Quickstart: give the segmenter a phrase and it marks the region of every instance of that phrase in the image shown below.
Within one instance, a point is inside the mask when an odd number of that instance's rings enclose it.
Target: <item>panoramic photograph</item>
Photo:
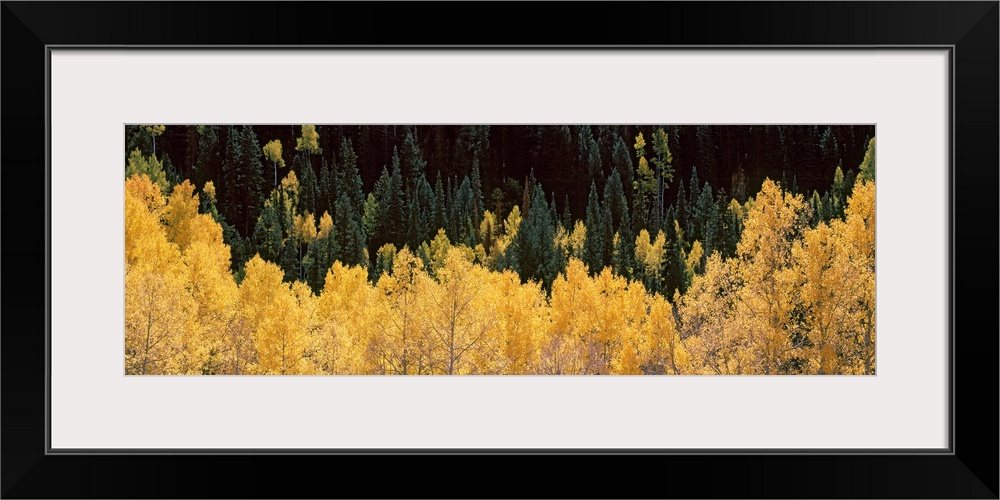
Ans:
[[[124,373],[128,375],[872,375],[876,374],[875,289],[875,125],[578,125],[461,125],[225,124],[221,125],[126,125],[124,133],[125,249]]]

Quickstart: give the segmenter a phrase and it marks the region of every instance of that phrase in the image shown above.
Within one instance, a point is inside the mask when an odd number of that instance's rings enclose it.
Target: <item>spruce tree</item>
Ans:
[[[614,169],[619,173],[620,181],[624,188],[628,200],[631,201],[632,197],[632,189],[634,178],[633,166],[627,145],[621,136],[617,136],[614,144],[611,161]]]
[[[274,263],[280,263],[283,247],[283,235],[280,212],[270,198],[264,205],[263,209],[257,221],[253,234],[253,243],[262,259]]]
[[[569,196],[565,195],[564,205],[561,223],[565,230],[569,231],[572,230],[573,220],[571,215],[570,208]]]
[[[319,194],[316,201],[316,213],[332,212],[333,204],[334,182],[334,172],[325,156],[321,161],[320,175],[318,181]]]
[[[690,205],[687,198],[683,180],[680,179],[677,193],[676,204],[676,219],[682,228],[686,228],[689,227],[691,215],[690,212]],[[664,226],[664,230],[669,231],[673,231],[672,222],[668,217],[667,222]]]
[[[615,170],[610,175],[605,185],[604,194],[604,202],[609,208],[611,219],[610,223],[614,232],[619,232],[622,228],[622,221],[627,219],[628,215],[628,208],[627,199],[624,192],[619,172]]]
[[[242,151],[243,155],[239,164],[242,168],[244,182],[239,186],[243,200],[243,222],[245,231],[250,231],[259,214],[260,208],[264,198],[263,193],[264,182],[263,171],[263,150],[258,141],[256,133],[251,125],[244,125],[241,136],[243,140]]]
[[[586,239],[585,238],[584,249],[585,263],[592,274],[598,272],[604,267],[603,256],[604,245],[602,239],[602,210],[598,198],[596,184],[592,182],[588,198],[588,202],[585,215]]]
[[[434,189],[435,209],[435,220],[433,230],[436,233],[438,229],[445,229],[448,225],[448,221],[447,202],[440,171],[438,171],[436,178]]]
[[[472,165],[471,186],[473,198],[472,197],[473,204],[471,212],[473,227],[478,227],[485,209],[482,187],[482,182],[480,176],[480,162],[477,156],[473,161]]]
[[[469,178],[465,176],[455,193],[454,204],[451,211],[454,234],[449,234],[449,239],[457,244],[463,243],[471,247],[475,247],[475,235],[472,224],[472,216],[474,204],[474,196]],[[543,203],[542,210],[547,209],[547,203]]]
[[[300,206],[302,210],[316,215],[319,196],[319,184],[316,176],[310,163],[306,162],[301,168],[300,201]]]
[[[706,239],[709,237],[706,233],[705,228],[712,213],[715,212],[715,202],[710,184],[706,182],[700,191],[699,196],[692,210],[692,220],[691,229],[688,234],[688,241],[702,241],[704,247],[707,243]]]
[[[402,174],[405,176],[405,182],[404,189],[406,193],[405,196],[407,203],[411,202],[412,197],[415,193],[416,184],[418,179],[423,176],[427,163],[423,158],[413,128],[409,128],[404,138],[401,159]]]
[[[558,271],[558,261],[557,250],[554,244],[554,222],[551,218],[550,211],[541,186],[536,186],[530,203],[531,207],[520,224],[515,243],[518,250],[519,266],[522,282],[532,279],[540,280],[546,291],[550,290]]]

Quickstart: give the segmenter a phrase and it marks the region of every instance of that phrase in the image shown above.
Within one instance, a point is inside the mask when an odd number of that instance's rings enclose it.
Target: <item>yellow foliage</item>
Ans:
[[[317,234],[317,239],[323,239],[327,237],[333,228],[333,222],[332,218],[328,212],[324,211],[319,223],[319,230]]]
[[[642,150],[645,146],[646,144],[643,137],[643,134],[640,132],[636,138],[636,141],[634,145],[634,149],[638,150]]]
[[[315,125],[302,125],[301,130],[301,137],[297,138],[296,151],[305,151],[309,153],[322,153],[322,148],[320,148],[318,143],[319,135],[316,129]]]
[[[144,128],[151,135],[155,137],[163,134],[165,130],[165,125],[151,125]]]
[[[344,266],[338,260],[328,271],[316,311],[319,328],[316,338],[318,367],[323,373],[336,374],[363,374],[374,373],[374,366],[369,359],[369,343],[376,335],[378,325],[382,323],[381,309],[372,307],[378,299],[376,291],[368,282],[367,271],[358,266]]]
[[[282,157],[282,146],[280,140],[275,140],[268,142],[262,149],[267,160],[279,167],[284,167],[285,163]]]
[[[372,285],[368,268],[333,262],[318,297],[304,282],[285,283],[283,269],[256,256],[248,261],[239,286],[230,271],[231,251],[222,238],[222,228],[210,215],[199,213],[199,197],[189,181],[180,182],[166,198],[159,184],[142,172],[125,180],[125,372],[131,374],[764,374],[780,373],[869,374],[875,373],[875,186],[860,178],[848,196],[843,218],[809,227],[809,205],[767,180],[758,195],[743,205],[731,200],[727,210],[745,225],[734,257],[724,259],[718,251],[706,257],[700,240],[681,252],[689,287],[671,300],[658,293],[666,277],[669,243],[664,232],[640,231],[635,240],[635,281],[630,282],[607,267],[592,276],[581,260],[587,227],[577,220],[571,232],[557,226],[554,243],[568,261],[547,295],[539,282],[522,283],[516,271],[492,271],[495,260],[517,236],[522,216],[516,205],[501,226],[492,212],[485,211],[476,248],[451,243],[442,229],[415,253],[385,244],[375,260],[386,271]],[[307,244],[334,231],[332,216],[297,212],[298,179],[291,171],[267,202],[280,205],[294,237]],[[214,202],[215,186],[207,182],[201,194]]]
[[[239,288],[239,307],[242,315],[246,318],[257,359],[250,365],[251,372],[262,374],[292,374],[304,372],[307,365],[305,361],[308,319],[301,310],[297,296],[289,285],[282,283],[284,273],[277,265],[267,262],[256,255],[246,264],[246,274]]]

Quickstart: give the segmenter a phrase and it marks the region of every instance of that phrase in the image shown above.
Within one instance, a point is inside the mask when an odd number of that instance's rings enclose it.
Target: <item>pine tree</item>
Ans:
[[[471,184],[473,199],[472,216],[472,220],[474,227],[478,227],[482,218],[482,214],[485,209],[480,172],[480,162],[477,156],[473,159],[472,168]]]
[[[379,218],[383,221],[382,227],[386,230],[385,244],[390,242],[401,247],[405,243],[406,229],[406,208],[403,189],[403,180],[399,157],[394,147],[391,175],[390,173],[384,194],[385,198],[379,200],[380,207],[385,207],[384,216]]]
[[[408,208],[409,222],[407,241],[411,247],[416,248],[436,231],[434,227],[435,215],[435,202],[433,192],[426,178],[422,176],[417,180],[416,191]]]
[[[364,201],[363,185],[358,166],[358,158],[354,150],[352,141],[347,138],[342,138],[339,153],[339,161],[336,166],[338,190],[345,190],[349,196],[351,203],[359,207]]]
[[[827,168],[832,165],[836,165],[839,161],[840,156],[838,142],[835,134],[831,126],[827,126],[823,132],[819,144],[824,168]]]
[[[221,166],[220,151],[219,126],[197,126],[198,140],[196,158],[196,162],[193,168],[192,181],[198,185],[204,185],[204,183],[217,178]]]
[[[591,273],[599,273],[604,266],[603,257],[603,253],[604,245],[602,239],[602,213],[597,193],[596,184],[592,182],[589,194],[585,217],[586,237],[584,248],[584,253],[585,257],[584,262]]]
[[[454,164],[463,166],[477,164],[481,167],[486,164],[490,147],[489,136],[490,130],[490,126],[486,125],[467,125],[458,127],[458,137],[455,145]]]
[[[571,216],[570,207],[569,196],[565,195],[564,206],[561,222],[565,230],[570,231],[572,228],[573,221]]]
[[[242,142],[239,129],[234,126],[228,126],[225,130],[226,143],[224,155],[222,161],[222,179],[219,185],[222,202],[221,207],[225,218],[233,223],[242,234],[247,234],[246,229],[243,223],[244,208],[242,204],[242,197],[240,191],[244,184],[243,173],[239,167],[239,163],[243,156],[242,151]]]
[[[610,175],[605,185],[604,194],[604,203],[608,206],[612,220],[610,222],[614,232],[621,231],[623,221],[628,220],[628,204],[620,178],[619,172],[615,170]]]
[[[713,252],[719,250],[721,245],[722,233],[722,222],[719,209],[719,202],[725,195],[724,190],[720,189],[719,196],[717,199],[713,199],[710,185],[706,183],[702,195],[703,202],[701,210],[704,212],[704,224],[702,230],[704,254],[701,265],[703,265],[706,258]]]
[[[287,238],[283,247],[280,259],[280,266],[284,273],[283,280],[287,282],[292,282],[299,279],[301,272],[300,257],[299,257],[301,250],[299,241],[294,238]]]
[[[471,247],[475,247],[475,235],[472,216],[474,204],[474,196],[472,190],[471,183],[468,177],[464,177],[455,194],[451,211],[451,223],[454,233],[448,235],[453,242],[466,244]],[[543,210],[547,209],[547,203],[543,203],[541,207]]]
[[[696,145],[695,160],[694,164],[701,168],[705,178],[710,181],[715,180],[717,169],[716,145],[712,127],[705,125],[700,125],[696,127]],[[693,194],[694,186],[700,186],[697,177],[692,174],[692,183],[689,184]]]
[[[676,206],[676,219],[682,228],[686,228],[689,227],[691,216],[691,208],[687,198],[683,180],[680,179],[677,193]],[[673,231],[672,222],[668,218],[664,230]]]
[[[415,133],[414,128],[409,128],[404,138],[401,156],[401,162],[402,172],[405,177],[405,198],[408,204],[412,202],[412,198],[415,193],[416,185],[419,178],[424,176],[424,171],[427,163],[422,157]]]
[[[434,232],[439,229],[447,228],[448,224],[448,219],[447,202],[440,171],[438,171],[435,183],[434,191],[435,207],[435,215]]]
[[[283,236],[280,211],[275,205],[272,198],[265,201],[263,209],[257,221],[253,234],[253,242],[257,251],[264,260],[274,263],[279,263],[281,258],[283,247]]]
[[[328,212],[332,210],[333,206],[333,193],[335,192],[334,185],[334,171],[325,157],[321,159],[321,167],[318,181],[319,193],[316,203],[316,212]]]
[[[697,166],[693,166],[689,182],[690,196],[688,200],[689,214],[691,214],[694,210],[701,193],[701,185],[699,179]],[[691,228],[686,226],[685,230],[689,233],[691,232]],[[689,217],[689,226],[691,222]]]
[[[632,189],[634,178],[633,165],[629,154],[627,145],[621,136],[617,136],[615,140],[612,155],[612,160],[613,169],[619,173],[620,182],[625,189],[627,198],[631,203],[632,197]]]
[[[242,187],[246,209],[244,215],[244,226],[248,232],[260,213],[260,207],[264,200],[264,165],[261,159],[263,155],[263,150],[257,140],[257,134],[250,125],[243,125],[243,153],[246,155],[243,160],[243,165],[246,170],[246,182]]]
[[[612,226],[613,218],[610,205],[605,201],[601,210],[601,216],[599,229],[601,233],[600,239],[601,245],[601,257],[602,269],[595,269],[595,275],[603,270],[603,266],[610,265],[614,249],[614,236],[615,232]]]
[[[306,162],[302,168],[301,172],[300,199],[301,209],[310,213],[316,213],[318,208],[319,190],[319,185],[311,164]]]
[[[335,204],[335,212],[333,224],[333,231],[335,235],[336,246],[333,256],[333,261],[338,261],[345,265],[360,266],[366,266],[366,240],[363,227],[356,216],[357,210],[352,204],[350,194],[346,191],[341,191]]]
[[[665,209],[665,192],[670,181],[672,181],[674,173],[673,161],[673,157],[669,147],[669,137],[661,127],[653,135],[653,149],[657,156],[652,161],[656,167],[657,188],[656,195],[656,218],[658,222],[663,220]]]
[[[699,196],[692,210],[692,227],[688,234],[689,242],[702,241],[704,246],[708,237],[705,232],[705,228],[711,215],[715,210],[715,201],[712,194],[712,187],[706,182],[700,191]]]
[[[532,279],[541,281],[545,290],[550,290],[558,272],[557,266],[558,262],[557,250],[554,244],[554,223],[551,218],[549,210],[542,187],[536,185],[529,210],[520,225],[515,242],[518,250],[519,266],[522,282]]]
[[[523,193],[522,196],[522,213],[526,214],[529,209],[530,211],[530,206],[532,199],[532,194],[535,188],[536,180],[533,168],[532,168],[525,180]]]
[[[822,221],[827,221],[835,217],[835,214],[832,199],[830,195],[829,190],[823,194],[821,201],[823,218]]]

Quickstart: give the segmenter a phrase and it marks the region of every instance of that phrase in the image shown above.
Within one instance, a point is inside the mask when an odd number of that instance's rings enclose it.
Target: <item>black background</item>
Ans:
[[[2,342],[2,497],[135,498],[474,497],[953,498],[998,498],[997,302],[998,154],[998,2],[985,2],[569,3],[328,4],[324,3],[238,3],[2,2],[2,111],[3,221],[7,238],[1,250],[9,272],[3,295]],[[954,91],[953,246],[954,455],[878,455],[866,453],[778,454],[560,454],[520,453],[477,456],[436,453],[381,455],[304,455],[108,454],[93,456],[45,455],[45,219],[45,45],[464,44],[850,45],[954,45]]]

